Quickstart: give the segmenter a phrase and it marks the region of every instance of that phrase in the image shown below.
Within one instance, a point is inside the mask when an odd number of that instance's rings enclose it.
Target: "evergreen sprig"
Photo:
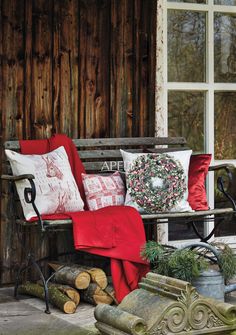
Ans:
[[[168,265],[170,272],[170,276],[190,282],[195,278],[197,278],[200,274],[200,272],[207,269],[208,265],[207,261],[196,253],[196,252],[190,249],[185,249],[181,250],[177,250],[173,252],[168,261]]]
[[[147,242],[142,251],[142,255],[145,259],[149,260],[152,266],[154,272],[164,275],[177,278],[182,280],[191,282],[195,278],[199,276],[201,271],[205,270],[207,268],[208,264],[206,260],[193,250],[189,249],[176,249],[169,246],[164,246],[159,243],[152,241]]]
[[[236,272],[236,257],[233,252],[233,251],[229,246],[224,244],[222,251],[220,252],[219,259],[219,266],[221,270],[226,281],[230,280],[231,279],[235,276]]]

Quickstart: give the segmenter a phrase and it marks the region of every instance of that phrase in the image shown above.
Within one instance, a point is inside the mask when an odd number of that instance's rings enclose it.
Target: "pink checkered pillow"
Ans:
[[[89,210],[96,210],[104,207],[118,205],[124,205],[125,193],[125,187],[122,179],[119,173],[120,172],[116,172],[111,175],[106,175],[82,174],[82,178],[85,191],[86,199],[88,206]]]

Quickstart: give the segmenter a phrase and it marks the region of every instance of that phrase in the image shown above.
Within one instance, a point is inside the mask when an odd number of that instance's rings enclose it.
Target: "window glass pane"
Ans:
[[[215,108],[214,106],[215,112],[215,159],[221,160],[226,159],[236,159],[236,92],[216,92],[215,95]]]
[[[206,0],[168,0],[168,2],[175,2],[186,3],[190,3],[205,4],[206,2]]]
[[[236,82],[236,14],[232,15],[219,13],[216,13],[214,19],[214,44],[215,42],[214,49],[215,79],[216,82]]]
[[[168,81],[185,82],[205,82],[205,52],[206,26],[205,28],[206,21],[206,17],[205,13],[177,10],[169,10],[168,13]]]
[[[214,4],[217,5],[236,5],[236,0],[214,0]]]
[[[168,95],[168,132],[169,136],[182,136],[186,138],[188,145],[192,150],[204,152],[204,122],[205,100],[205,96],[203,92],[190,92],[174,91],[170,91]]]
[[[168,232],[169,240],[172,241],[178,240],[182,240],[197,239],[196,234],[191,226],[186,223],[179,221],[177,224],[175,219],[172,222],[171,218],[169,221],[168,219]],[[200,234],[204,235],[204,224],[203,220],[199,220],[197,224],[198,230]]]

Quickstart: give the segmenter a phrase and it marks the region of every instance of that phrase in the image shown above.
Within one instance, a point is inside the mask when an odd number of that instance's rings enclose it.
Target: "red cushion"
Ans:
[[[189,194],[188,197],[188,201],[193,210],[208,210],[209,208],[207,200],[205,185],[205,181],[208,170],[211,160],[211,154],[199,154],[197,155],[192,155],[190,160],[188,180],[188,190]]]

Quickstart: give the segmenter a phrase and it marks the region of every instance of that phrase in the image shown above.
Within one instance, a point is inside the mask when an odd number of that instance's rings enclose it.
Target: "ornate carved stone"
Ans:
[[[224,302],[200,296],[191,284],[180,280],[155,274],[150,272],[139,284],[139,289],[135,290],[125,297],[118,307],[100,304],[95,309],[96,326],[102,334],[111,335],[167,335],[176,334],[180,335],[189,334],[193,335],[204,334],[212,334],[236,335],[236,306],[225,303]]]

